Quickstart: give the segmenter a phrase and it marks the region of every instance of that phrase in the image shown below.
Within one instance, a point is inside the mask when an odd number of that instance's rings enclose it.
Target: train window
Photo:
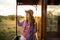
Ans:
[[[60,19],[59,21],[60,13],[60,5],[59,7],[60,3],[60,0],[48,0],[47,4],[48,2],[47,7],[47,14],[46,19],[47,17],[46,28],[46,40],[59,40],[60,38],[60,33],[59,28],[60,30],[59,23]]]
[[[35,29],[38,29],[36,30],[36,33],[33,33],[33,32],[28,33],[30,35],[30,37],[32,37],[33,38],[33,36],[31,36],[31,35],[34,35],[35,34],[36,38],[33,39],[41,40],[41,22],[40,21],[41,21],[41,5],[40,4],[41,3],[40,0],[17,0],[17,14],[16,14],[18,18],[18,20],[17,21],[19,21],[19,23],[22,22],[25,20],[25,21],[28,20],[29,23],[30,24],[29,20],[32,20],[31,23],[35,24],[36,28]],[[19,24],[17,23],[17,29],[16,30],[17,31],[17,34],[18,36],[21,36],[20,39],[21,39],[22,36],[21,35],[22,35],[22,33],[24,28],[23,28],[24,27],[24,23],[23,23],[23,26],[22,26],[21,25],[19,26]],[[30,13],[32,13],[32,15],[30,15]],[[29,10],[32,10],[32,11],[29,11]],[[30,28],[29,31],[31,31]],[[34,40],[30,38],[29,39]],[[28,35],[26,35],[27,37]],[[31,30],[34,31],[34,30]],[[28,11],[26,12],[26,11]],[[33,13],[32,12],[33,11]],[[27,14],[27,13],[29,13]],[[28,15],[29,14],[29,16]],[[28,17],[30,17],[28,18]],[[35,22],[34,21],[35,21]],[[34,22],[34,23],[33,22]],[[32,33],[32,34],[31,34]]]

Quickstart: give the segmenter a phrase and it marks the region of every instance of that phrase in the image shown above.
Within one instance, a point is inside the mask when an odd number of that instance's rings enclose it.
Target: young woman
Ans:
[[[36,35],[35,34],[37,31],[36,24],[33,16],[33,12],[30,8],[30,10],[24,12],[26,12],[26,19],[22,22],[20,22],[17,20],[18,25],[21,26],[22,26],[22,30],[23,28],[22,33],[20,40],[36,40]]]

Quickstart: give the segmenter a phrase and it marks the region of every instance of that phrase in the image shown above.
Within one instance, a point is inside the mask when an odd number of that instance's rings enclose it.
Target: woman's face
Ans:
[[[28,21],[30,17],[29,13],[26,13],[26,18]]]

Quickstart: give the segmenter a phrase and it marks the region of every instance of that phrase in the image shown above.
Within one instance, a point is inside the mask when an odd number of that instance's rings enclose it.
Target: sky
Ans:
[[[7,16],[8,15],[12,15],[12,14],[16,15],[16,0],[0,0],[0,15]],[[36,10],[36,6],[30,6],[32,5],[25,6],[21,6],[19,5],[17,10],[17,14],[20,15],[25,16],[25,10],[27,10],[32,9],[34,12],[34,16],[38,16],[36,15],[41,16],[41,13],[41,8],[40,8],[38,9],[37,7],[38,10],[40,9],[40,10],[40,11],[39,11],[37,12]],[[40,13],[38,13],[38,12],[40,12]]]
[[[9,15],[14,15],[12,14],[16,15],[16,0],[0,0],[0,15],[6,16]],[[22,6],[18,5],[17,8],[17,14],[20,15],[25,16],[25,10],[27,10],[32,9],[34,12],[34,16],[41,16],[41,6],[39,5],[37,5],[37,12],[36,10],[36,6],[34,5],[29,5],[25,6],[27,5]],[[60,5],[58,6],[49,6],[47,7],[47,11],[51,10],[52,12],[54,10],[55,13],[54,14],[55,16],[58,12],[58,15],[60,15]]]
[[[23,6],[23,5],[21,6],[20,4],[19,6],[17,7],[17,13],[18,13],[18,15],[22,15],[22,16],[25,16],[26,15],[25,10],[28,10],[30,9],[33,10],[34,14],[33,14],[34,16],[41,16],[41,6],[40,5],[37,5],[37,8],[36,8],[36,5],[25,5]],[[37,10],[36,10],[37,9]]]
[[[0,15],[4,15],[5,16],[14,14],[15,16],[16,12],[16,0],[0,0]]]

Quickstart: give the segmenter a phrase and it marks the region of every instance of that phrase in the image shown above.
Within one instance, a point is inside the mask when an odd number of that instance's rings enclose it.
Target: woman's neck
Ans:
[[[28,20],[25,21],[28,23]]]

